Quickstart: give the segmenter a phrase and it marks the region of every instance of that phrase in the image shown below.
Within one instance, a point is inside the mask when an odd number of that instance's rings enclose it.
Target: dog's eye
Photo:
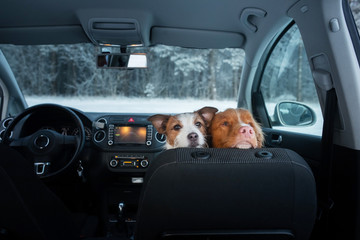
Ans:
[[[203,125],[199,122],[197,122],[196,121],[195,126],[200,127]]]
[[[176,125],[172,128],[175,130],[180,130],[181,128],[181,126],[177,124],[178,125]]]
[[[220,125],[226,126],[230,125],[228,124],[230,123],[226,121],[224,122]]]

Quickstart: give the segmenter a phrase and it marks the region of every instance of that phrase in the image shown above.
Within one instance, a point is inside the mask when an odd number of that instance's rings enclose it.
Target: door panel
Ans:
[[[291,149],[298,153],[305,159],[312,169],[316,176],[320,163],[321,155],[321,137],[317,136],[300,133],[291,132],[282,130],[278,130],[270,128],[262,128],[265,134],[266,144],[267,147],[278,147]]]

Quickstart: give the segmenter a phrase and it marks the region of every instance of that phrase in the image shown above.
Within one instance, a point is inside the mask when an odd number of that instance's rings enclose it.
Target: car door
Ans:
[[[262,65],[257,71],[255,83],[253,87],[252,96],[252,105],[254,114],[259,118],[264,130],[267,147],[278,147],[291,149],[300,154],[309,164],[316,174],[321,158],[321,141],[323,122],[322,112],[304,46],[299,30],[296,24],[292,23],[270,44],[262,57]]]

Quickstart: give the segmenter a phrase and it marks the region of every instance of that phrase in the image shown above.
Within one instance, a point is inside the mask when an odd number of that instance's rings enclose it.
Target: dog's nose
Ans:
[[[242,126],[241,128],[240,126],[239,133],[242,135],[248,138],[252,138],[254,135],[254,129],[250,126]]]
[[[196,133],[192,133],[188,134],[188,139],[191,141],[196,141],[198,138],[198,134]]]

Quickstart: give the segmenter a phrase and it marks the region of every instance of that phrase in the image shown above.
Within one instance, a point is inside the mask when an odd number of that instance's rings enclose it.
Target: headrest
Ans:
[[[274,148],[268,149],[205,149],[177,148],[179,149],[168,150],[159,155],[151,164],[147,172],[139,205],[138,226],[140,236],[153,236],[170,232],[209,231],[242,232],[252,230],[271,232],[281,230],[291,237],[296,235],[296,239],[307,239],[310,235],[316,215],[316,191],[314,178],[311,170],[303,158],[291,150]]]

